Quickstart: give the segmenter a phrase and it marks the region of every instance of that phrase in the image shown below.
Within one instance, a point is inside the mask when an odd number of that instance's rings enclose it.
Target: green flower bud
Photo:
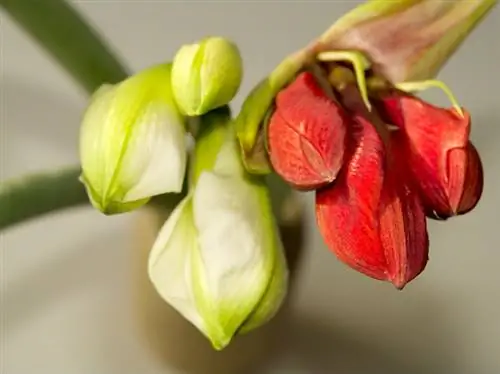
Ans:
[[[182,189],[187,159],[183,118],[177,108],[171,92],[170,81],[171,64],[163,64],[145,70],[115,85],[103,85],[93,96],[83,118],[80,135],[80,154],[82,170],[81,180],[85,185],[93,206],[106,214],[126,212],[143,205],[153,196],[171,192],[180,192]]]
[[[174,96],[181,111],[188,116],[199,116],[221,106],[228,104],[236,94],[241,84],[243,72],[242,60],[237,46],[224,38],[216,37],[210,37],[195,44],[185,45],[179,49],[173,61],[172,74],[172,84]]]
[[[191,192],[174,211],[161,230],[150,254],[148,270],[150,278],[159,295],[202,332],[211,342],[218,351],[228,345],[235,334],[248,332],[264,324],[275,315],[285,298],[288,282],[288,271],[281,241],[273,215],[268,189],[261,179],[249,176],[242,165],[234,136],[230,132],[230,138],[223,143],[213,165],[207,167],[194,181]],[[206,134],[207,140],[211,138],[215,144],[219,144],[220,134],[212,132]],[[204,157],[199,153],[194,153],[199,157]]]

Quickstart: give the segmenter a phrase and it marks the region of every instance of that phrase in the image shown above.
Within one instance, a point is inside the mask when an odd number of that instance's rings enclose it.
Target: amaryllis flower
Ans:
[[[404,136],[402,140],[405,144],[405,157],[416,182],[428,215],[437,218],[446,218],[455,215],[467,213],[475,207],[481,197],[483,188],[483,169],[479,155],[473,144],[469,141],[470,125],[470,116],[467,111],[454,108],[446,109],[434,106],[414,96],[396,93],[383,97],[382,102],[386,115],[391,123],[399,127]]]
[[[339,259],[351,267],[375,279],[391,281],[397,288],[403,288],[406,283],[413,279],[424,269],[427,262],[428,240],[424,211],[418,195],[412,188],[412,182],[406,171],[398,134],[391,134],[388,144],[384,144],[375,127],[362,116],[356,115],[349,121],[347,153],[345,164],[335,183],[316,192],[316,213],[319,229],[329,247]]]
[[[304,84],[304,75],[299,75],[294,82],[280,92],[276,101],[276,109],[268,125],[269,151],[272,163],[278,173],[288,181],[304,175],[301,168],[291,167],[284,171],[277,166],[288,165],[299,158],[303,163],[310,162],[305,156],[298,140],[291,146],[279,138],[286,139],[287,124],[281,118],[295,120],[294,126],[301,128],[317,127],[316,131],[331,134],[343,134],[333,145],[342,155],[334,181],[316,190],[316,216],[319,229],[327,245],[340,260],[352,268],[370,277],[391,282],[400,289],[422,272],[427,263],[429,243],[425,216],[445,217],[470,211],[477,203],[481,195],[483,179],[480,157],[469,139],[470,119],[469,113],[455,104],[453,109],[439,108],[425,102],[409,93],[396,89],[389,83],[367,86],[371,102],[370,109],[366,105],[354,72],[349,68],[336,64],[323,65],[333,95],[312,93],[310,87]],[[316,150],[323,146],[323,137],[310,137],[306,138]],[[324,163],[317,162],[311,167],[322,168]],[[334,107],[337,115],[325,109]],[[289,97],[296,98],[287,102],[282,99]],[[304,102],[292,95],[303,96]],[[317,90],[325,89],[314,85]]]
[[[336,177],[343,162],[346,118],[343,108],[334,100],[333,95],[329,95],[321,88],[313,74],[309,72],[303,72],[286,88],[277,95],[276,102],[276,108],[271,117],[268,124],[268,146],[271,163],[274,169],[285,181],[299,189],[314,189],[332,182]]]

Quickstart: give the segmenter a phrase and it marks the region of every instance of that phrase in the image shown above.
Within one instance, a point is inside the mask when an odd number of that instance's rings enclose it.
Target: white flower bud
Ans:
[[[81,179],[84,183],[94,206],[106,214],[125,212],[143,205],[153,196],[165,193],[182,191],[187,157],[184,123],[172,96],[170,81],[171,64],[163,64],[143,71],[115,85],[104,85],[93,96],[83,118],[80,136],[80,154],[82,169]]]
[[[225,144],[218,155],[214,170],[202,172],[194,189],[174,211],[161,230],[151,252],[149,262],[149,276],[161,297],[170,304],[202,332],[206,335],[216,349],[225,348],[235,334],[249,331],[268,321],[278,310],[286,294],[288,278],[288,271],[279,234],[273,217],[267,188],[261,181],[250,179],[243,169],[234,141]]]

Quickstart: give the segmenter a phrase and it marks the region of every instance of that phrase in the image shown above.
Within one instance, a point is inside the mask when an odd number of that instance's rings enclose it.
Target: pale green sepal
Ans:
[[[243,63],[237,46],[230,41],[220,37],[209,37],[195,44],[185,45],[181,47],[174,57],[172,72],[172,84],[174,96],[181,111],[187,116],[200,116],[214,109],[227,104],[232,100],[238,91],[241,84],[243,73]]]

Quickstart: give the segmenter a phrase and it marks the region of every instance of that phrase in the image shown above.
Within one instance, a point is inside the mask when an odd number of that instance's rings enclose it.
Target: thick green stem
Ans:
[[[99,35],[70,4],[63,0],[0,0],[0,6],[24,29],[53,56],[56,61],[89,93],[95,91],[102,83],[115,83],[124,79],[127,75],[127,71],[111,52],[109,47]]]
[[[83,184],[79,182],[78,178],[81,172],[79,167],[74,167],[63,170],[41,174],[37,174],[19,178],[2,184],[0,187],[0,229],[4,229],[10,226],[40,215],[64,208],[87,204],[88,198],[85,190]]]

